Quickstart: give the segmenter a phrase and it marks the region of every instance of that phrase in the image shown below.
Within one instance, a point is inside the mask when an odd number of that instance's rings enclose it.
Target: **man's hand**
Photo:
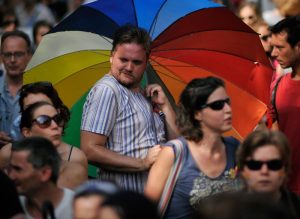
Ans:
[[[0,132],[0,146],[6,145],[7,144],[11,142],[12,140],[12,138],[8,136],[5,132],[1,131]]]
[[[161,146],[160,145],[156,145],[154,146],[148,150],[148,152],[146,158],[143,159],[143,162],[145,170],[148,170],[156,160],[157,159],[159,154],[161,150]]]
[[[162,106],[169,102],[163,90],[160,85],[156,84],[151,84],[146,87],[146,95],[149,97],[151,97],[151,101],[155,104],[156,104],[161,107]]]

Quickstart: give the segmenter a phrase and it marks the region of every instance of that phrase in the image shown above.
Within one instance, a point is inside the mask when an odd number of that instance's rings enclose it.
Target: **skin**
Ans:
[[[112,207],[108,206],[104,206],[103,208],[102,206],[98,219],[122,219],[119,216]]]
[[[253,28],[255,24],[257,21],[257,16],[255,15],[255,11],[250,7],[248,6],[246,6],[240,10],[240,14],[239,14],[244,23],[245,23],[252,28]],[[252,16],[253,18],[251,19],[248,17]]]
[[[39,45],[42,39],[43,39],[43,35],[49,32],[50,28],[47,26],[39,26],[41,27],[37,30],[36,37],[36,45]]]
[[[295,69],[297,71],[294,73],[300,74],[300,57],[299,42],[296,46],[292,47],[291,46],[287,41],[287,33],[284,31],[277,34],[272,34],[271,41],[271,43],[273,47],[272,53],[271,55],[276,58],[277,62],[278,61],[282,68],[285,68],[292,67],[294,72]]]
[[[248,190],[252,192],[264,192],[271,193],[277,195],[280,193],[280,188],[283,184],[286,177],[286,171],[284,167],[278,171],[273,171],[268,169],[266,164],[264,164],[261,169],[256,171],[248,169],[247,165],[244,167],[241,173],[246,182]],[[251,157],[247,158],[262,161],[266,161],[274,159],[281,159],[281,155],[277,148],[273,145],[266,145],[256,149]]]
[[[194,160],[199,169],[207,175],[212,178],[218,177],[224,170],[226,166],[226,155],[225,146],[220,138],[222,133],[231,129],[231,108],[229,105],[225,104],[224,108],[219,111],[215,111],[209,108],[206,108],[198,112],[194,115],[196,120],[201,121],[204,137],[200,142],[188,141],[188,146]],[[147,183],[145,187],[145,195],[155,202],[158,202],[160,198],[168,176],[174,161],[174,153],[172,147],[164,147],[161,152],[157,160],[152,167],[149,174]],[[208,98],[207,103],[210,103],[217,100],[229,98],[224,88],[220,87],[215,90]]]
[[[26,202],[26,207],[30,215],[34,215],[34,217],[38,218],[42,218],[42,214],[40,210],[44,201],[48,200],[52,202],[55,208],[59,204],[63,196],[63,190],[57,187],[50,179],[52,172],[51,168],[49,166],[45,166],[38,169],[35,169],[32,164],[28,161],[29,151],[24,150],[22,151],[13,151],[11,155],[9,176],[14,182],[19,193],[26,196],[30,201]]]
[[[74,201],[74,206],[73,204],[74,210],[73,209],[74,214],[74,219],[97,219],[98,214],[100,209],[100,206],[103,200],[103,199],[101,196],[97,195],[88,195],[90,196],[85,196],[77,198]]]
[[[262,36],[266,36],[269,35],[271,36],[271,33],[268,26],[266,25],[262,25],[257,28],[258,35],[259,33],[261,37]],[[267,40],[268,41],[265,41],[261,39],[261,42],[266,53],[270,54],[272,50],[271,42],[271,38],[270,36]]]
[[[28,94],[23,100],[23,106],[25,110],[29,105],[30,105],[37,102],[42,102],[40,101],[46,102],[52,104],[53,104],[50,98],[44,94],[40,93],[36,94]]]
[[[89,161],[96,162],[103,168],[119,171],[130,172],[147,171],[157,158],[158,155],[161,149],[159,145],[156,145],[149,149],[147,156],[143,159],[136,158],[125,156],[107,149],[106,149],[105,144],[107,140],[107,136],[85,131],[81,131],[81,148],[85,153]],[[140,83],[148,61],[145,50],[141,45],[134,43],[128,43],[126,44],[122,44],[117,46],[115,51],[112,52],[110,60],[111,64],[111,69],[110,74],[114,77],[124,86],[133,91],[139,91]],[[168,136],[172,138],[177,136],[177,129],[175,123],[175,113],[162,89],[159,85],[153,84],[146,87],[146,95],[151,97],[152,102],[159,105],[166,116]]]

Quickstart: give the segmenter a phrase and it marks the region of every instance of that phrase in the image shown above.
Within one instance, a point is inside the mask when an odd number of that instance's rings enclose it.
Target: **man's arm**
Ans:
[[[138,172],[148,170],[156,159],[161,149],[159,145],[150,148],[147,154],[146,158],[143,159],[135,158],[119,154],[106,148],[105,145],[107,138],[106,136],[86,131],[81,131],[81,148],[86,155],[89,161],[99,164],[103,168],[116,171],[127,172]]]
[[[151,96],[151,101],[155,104],[157,104],[164,114],[165,116],[165,122],[167,134],[167,139],[169,140],[177,138],[179,136],[179,132],[175,120],[176,122],[176,114],[173,109],[171,104],[168,99],[160,85],[156,84],[152,84],[147,86],[146,91],[147,96]]]

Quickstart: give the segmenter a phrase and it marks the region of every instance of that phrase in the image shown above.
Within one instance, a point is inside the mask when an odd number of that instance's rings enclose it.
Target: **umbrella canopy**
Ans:
[[[153,40],[152,51],[146,73],[149,82],[157,82],[164,86],[177,102],[180,93],[186,84],[191,80],[198,77],[215,76],[222,78],[226,83],[228,93],[232,99],[234,135],[241,138],[247,135],[255,126],[265,112],[267,103],[269,99],[269,87],[272,75],[272,69],[261,44],[258,35],[232,13],[229,9],[210,0],[197,1],[193,0],[156,0],[152,1],[130,0],[99,0],[82,6],[51,30],[49,34],[45,35],[27,67],[24,77],[26,83],[36,81],[47,80],[53,83],[67,105],[71,108],[101,76],[109,71],[109,58],[113,33],[120,26],[128,23],[147,29]]]

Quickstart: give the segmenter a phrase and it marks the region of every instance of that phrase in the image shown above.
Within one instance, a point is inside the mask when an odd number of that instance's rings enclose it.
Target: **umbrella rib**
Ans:
[[[225,52],[221,52],[216,50],[205,49],[201,48],[197,49],[190,48],[188,49],[170,49],[160,50],[156,50],[155,53],[157,52],[161,52],[178,51],[182,51],[186,50],[193,51],[208,51],[215,52],[217,53],[230,55],[235,57],[242,58],[249,61],[254,63],[258,63],[257,61],[254,61],[246,57],[239,56],[234,54],[230,53],[223,51]],[[180,55],[169,57],[167,58],[174,60],[176,59],[173,59],[184,55],[186,54],[180,54]],[[267,66],[267,65],[263,63],[259,63],[259,64],[265,65],[263,66]],[[155,56],[159,57],[163,57],[156,54]],[[187,51],[186,53],[188,53]],[[164,56],[163,58],[165,58]]]
[[[165,0],[161,5],[154,18],[153,21],[150,26],[149,31],[150,36],[152,36],[152,35],[154,31],[154,27],[155,27],[157,22],[157,18],[161,10],[165,4],[166,4],[167,0]]]
[[[136,10],[134,0],[131,0],[134,10],[134,15],[137,27],[138,25],[139,27],[138,23],[137,14],[135,8]]]

